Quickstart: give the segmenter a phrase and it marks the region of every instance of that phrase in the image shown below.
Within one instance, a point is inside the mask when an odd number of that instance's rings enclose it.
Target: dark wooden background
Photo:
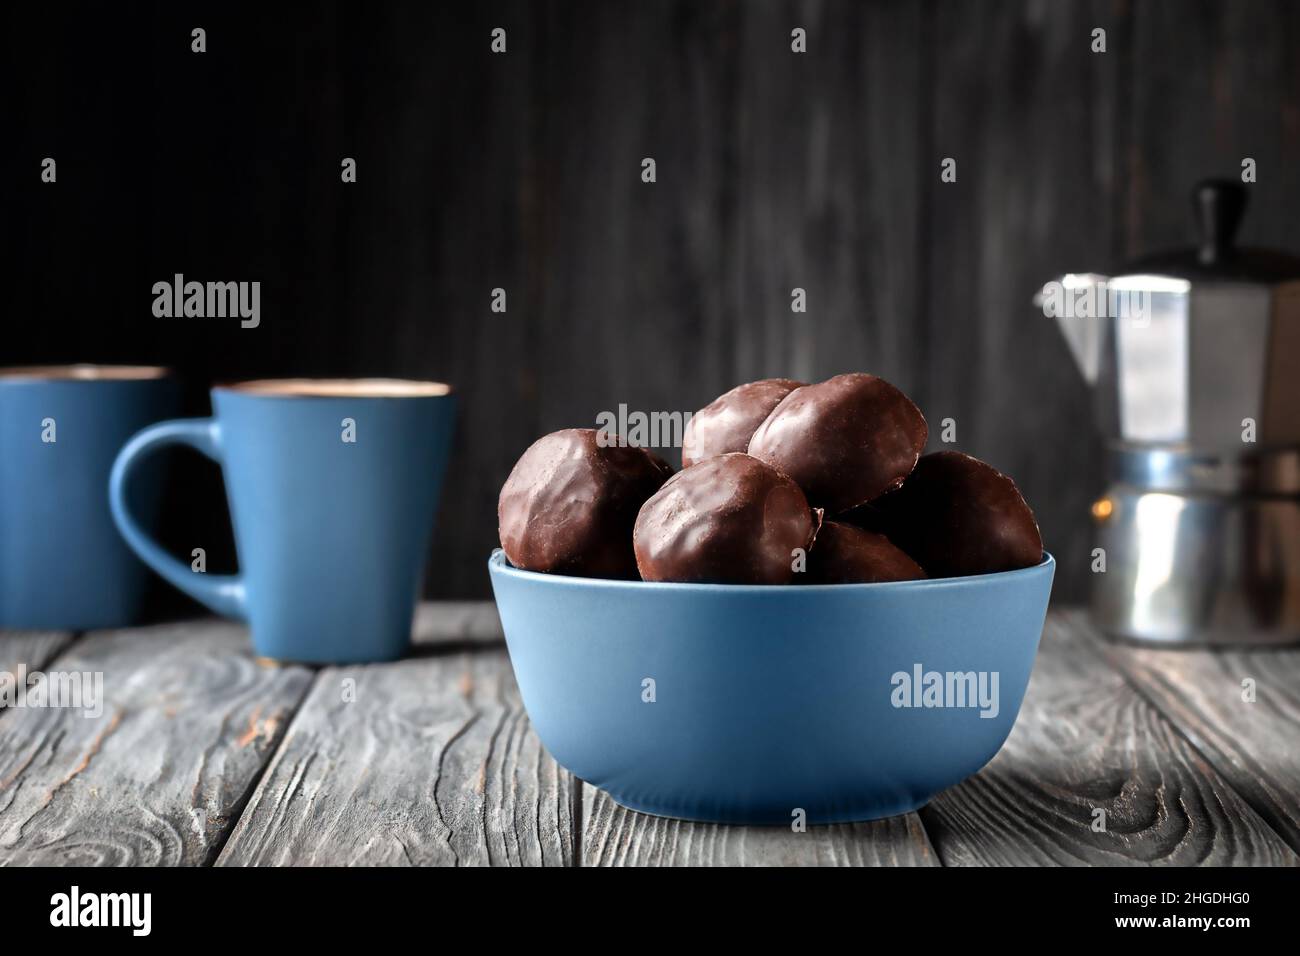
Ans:
[[[517,455],[541,432],[591,423],[601,409],[694,410],[734,383],[771,374],[814,380],[845,370],[873,370],[911,393],[933,424],[955,418],[959,447],[994,463],[1020,482],[1060,563],[1057,598],[1079,599],[1087,588],[1088,506],[1103,480],[1089,399],[1055,327],[1029,305],[1037,284],[1061,270],[1091,268],[1188,239],[1188,189],[1202,175],[1237,175],[1244,156],[1259,163],[1244,240],[1300,249],[1300,10],[1288,2],[933,0],[922,2],[517,2],[324,4],[311,12],[268,4],[4,5],[1,259],[6,292],[0,364],[57,361],[161,362],[177,367],[189,381],[191,411],[202,414],[207,382],[277,374],[431,376],[456,383],[463,401],[459,438],[428,571],[430,596],[488,594],[484,561],[495,540],[495,494]],[[262,281],[263,325],[153,318],[151,284],[178,271],[199,279]],[[176,472],[167,538],[179,551],[203,545],[229,565],[230,540],[216,470],[188,459]],[[42,157],[57,158],[58,184],[39,183]],[[340,183],[342,157],[357,158],[359,182]],[[790,53],[790,30],[807,29],[809,53]],[[790,289],[807,289],[808,313],[790,313]],[[207,29],[208,53],[190,53],[192,27]],[[489,32],[508,30],[508,53],[489,52]],[[492,288],[507,289],[508,313],[489,311]],[[958,160],[958,182],[940,183],[942,158]],[[640,182],[644,156],[657,159],[658,183]],[[1092,28],[1107,30],[1107,53],[1090,53]]]

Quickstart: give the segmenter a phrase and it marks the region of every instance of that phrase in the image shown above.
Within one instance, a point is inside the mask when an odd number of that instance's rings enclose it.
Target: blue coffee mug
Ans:
[[[148,424],[179,413],[180,389],[164,368],[78,365],[0,370],[0,627],[73,630],[122,627],[138,621],[149,579],[148,569],[131,553],[114,526],[103,493],[115,455],[129,436]],[[156,519],[161,475],[156,469],[138,486],[134,504],[145,525]]]
[[[395,659],[407,649],[429,538],[452,440],[455,399],[447,385],[376,378],[372,380],[266,380],[212,389],[213,418],[162,422],[137,434],[119,453],[110,478],[110,505],[120,531],[139,555],[169,582],[218,613],[250,623],[255,653],[270,659],[315,663],[352,663]],[[158,448],[174,444],[186,444],[222,465],[240,570],[235,576],[203,573],[164,552],[136,522],[126,504],[127,484],[137,463]]]

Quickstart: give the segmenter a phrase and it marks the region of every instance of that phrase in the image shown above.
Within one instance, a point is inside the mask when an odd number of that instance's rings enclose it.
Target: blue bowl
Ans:
[[[981,769],[999,750],[1013,726],[1029,679],[1049,599],[1055,564],[1050,555],[1033,568],[979,576],[878,584],[778,586],[703,585],[588,579],[513,569],[499,549],[489,559],[490,576],[521,696],[541,741],[562,766],[630,809],[667,817],[741,824],[825,823],[874,819],[916,810],[939,792]]]

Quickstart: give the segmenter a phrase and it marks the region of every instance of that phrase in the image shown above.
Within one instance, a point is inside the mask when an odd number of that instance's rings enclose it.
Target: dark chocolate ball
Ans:
[[[797,388],[785,397],[756,431],[750,442],[748,453],[783,471],[801,486],[812,505],[824,508],[829,515],[838,515],[899,486],[914,467],[926,443],[929,431],[922,413],[897,387],[870,374],[855,373],[836,376],[821,383]]]
[[[972,456],[953,451],[943,451],[923,456],[900,489],[874,503],[876,516],[882,519],[891,539],[927,571],[931,577],[950,577],[1012,570],[1037,565],[1043,558],[1041,535],[1033,514],[1012,479]]]
[[[705,459],[733,452],[746,452],[753,433],[786,396],[804,383],[786,379],[767,379],[740,385],[730,390],[696,413],[688,423],[683,437],[682,454],[683,469]]]
[[[828,521],[822,524],[808,558],[807,572],[801,577],[804,584],[836,584],[902,581],[926,578],[926,574],[916,562],[882,535],[843,523]]]
[[[795,549],[808,549],[820,518],[811,509],[802,491],[791,479],[770,466],[743,453],[732,453],[701,461],[673,476],[644,504],[636,521],[633,539],[639,572],[646,581],[668,581],[749,584],[788,584],[794,578]]]
[[[568,429],[548,434],[529,447],[514,467],[500,493],[498,509],[500,543],[511,564],[520,569],[597,577],[636,578],[636,562],[632,546],[632,532],[639,509],[672,473],[668,465],[644,448],[602,445],[602,434],[592,429]]]

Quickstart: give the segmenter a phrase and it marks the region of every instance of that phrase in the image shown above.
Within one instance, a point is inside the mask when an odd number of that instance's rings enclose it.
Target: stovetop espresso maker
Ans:
[[[1205,181],[1192,192],[1200,239],[1196,248],[1140,259],[1109,275],[1070,274],[1046,284],[1035,301],[1058,322],[1078,366],[1096,394],[1099,418],[1108,440],[1109,488],[1093,506],[1095,526],[1091,611],[1095,622],[1111,636],[1170,644],[1262,644],[1300,641],[1300,257],[1235,246],[1234,237],[1246,206],[1246,187],[1230,181]]]

